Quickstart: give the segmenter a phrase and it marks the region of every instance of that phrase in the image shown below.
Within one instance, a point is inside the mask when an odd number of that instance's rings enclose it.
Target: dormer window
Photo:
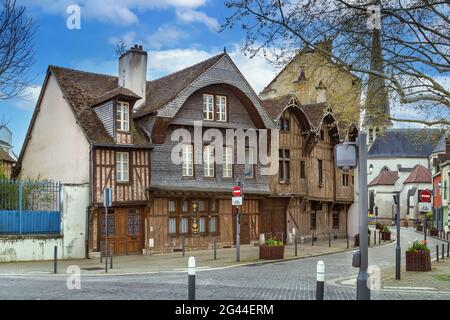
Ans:
[[[116,122],[117,126],[117,130],[122,131],[128,131],[130,130],[130,126],[129,119],[130,119],[129,112],[129,103],[119,101],[117,104]]]
[[[214,121],[214,120],[223,122],[227,122],[227,97],[222,95],[203,94],[203,120]]]

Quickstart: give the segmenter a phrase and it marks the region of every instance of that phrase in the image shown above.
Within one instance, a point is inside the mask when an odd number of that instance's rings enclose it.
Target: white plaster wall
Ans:
[[[378,176],[378,175],[385,166],[389,168],[390,171],[398,171],[398,167],[399,163],[403,168],[413,168],[419,164],[428,169],[428,158],[368,158],[368,168],[373,164],[374,169],[372,174],[368,176],[368,182],[369,182]],[[403,182],[408,175],[409,177],[410,172],[399,172],[399,176]]]
[[[50,236],[0,236],[0,262],[25,261],[33,261],[52,260],[54,255],[54,246],[58,246],[58,259],[85,259],[86,220],[87,208],[89,204],[89,187],[86,183],[85,185],[69,185],[63,186],[62,195],[62,225],[63,235],[58,237]]]
[[[21,173],[23,177],[37,178],[38,177],[68,183],[80,184],[89,182],[89,144],[79,125],[76,123],[76,119],[70,107],[64,98],[55,78],[52,74],[48,80],[46,89],[40,105],[40,109],[37,115],[32,132],[24,153],[22,161],[22,169]]]

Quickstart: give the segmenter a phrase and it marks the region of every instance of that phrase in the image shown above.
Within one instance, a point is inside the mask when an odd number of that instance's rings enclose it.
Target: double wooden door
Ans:
[[[142,254],[143,242],[143,223],[141,210],[133,208],[115,208],[108,210],[108,220],[107,218],[108,230],[107,245],[109,251],[111,244],[113,247],[114,255],[123,255]],[[105,224],[106,224],[104,212],[102,213],[102,232],[103,250],[105,250]]]

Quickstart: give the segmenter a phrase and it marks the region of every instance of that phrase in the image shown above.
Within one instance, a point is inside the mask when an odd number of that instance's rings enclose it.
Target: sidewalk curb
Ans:
[[[209,268],[197,270],[197,274],[204,271],[212,271],[221,270],[240,267],[264,265],[285,262],[289,262],[295,260],[301,260],[310,258],[314,258],[352,251],[356,250],[359,247],[349,247],[338,251],[319,254],[314,254],[309,256],[297,257],[293,257],[277,260],[267,260],[244,263],[234,264],[227,266]],[[81,274],[81,277],[111,277],[115,276],[119,277],[123,276],[160,274],[177,273],[187,273],[187,267],[186,270],[151,271],[141,272],[117,273]],[[34,273],[4,274],[0,274],[0,277],[30,277],[53,278],[57,278],[66,277],[71,274],[62,273],[58,274],[54,274],[50,272]],[[394,239],[390,241],[374,247],[370,247],[369,249],[373,249],[389,245],[396,241]]]

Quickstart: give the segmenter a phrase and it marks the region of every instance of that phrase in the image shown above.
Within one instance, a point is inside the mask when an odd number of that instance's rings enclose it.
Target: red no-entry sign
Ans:
[[[241,197],[242,195],[242,191],[241,187],[237,186],[234,186],[232,189],[232,196],[235,197]]]
[[[432,194],[430,190],[424,189],[426,190],[419,190],[419,202],[431,202],[432,196]]]

